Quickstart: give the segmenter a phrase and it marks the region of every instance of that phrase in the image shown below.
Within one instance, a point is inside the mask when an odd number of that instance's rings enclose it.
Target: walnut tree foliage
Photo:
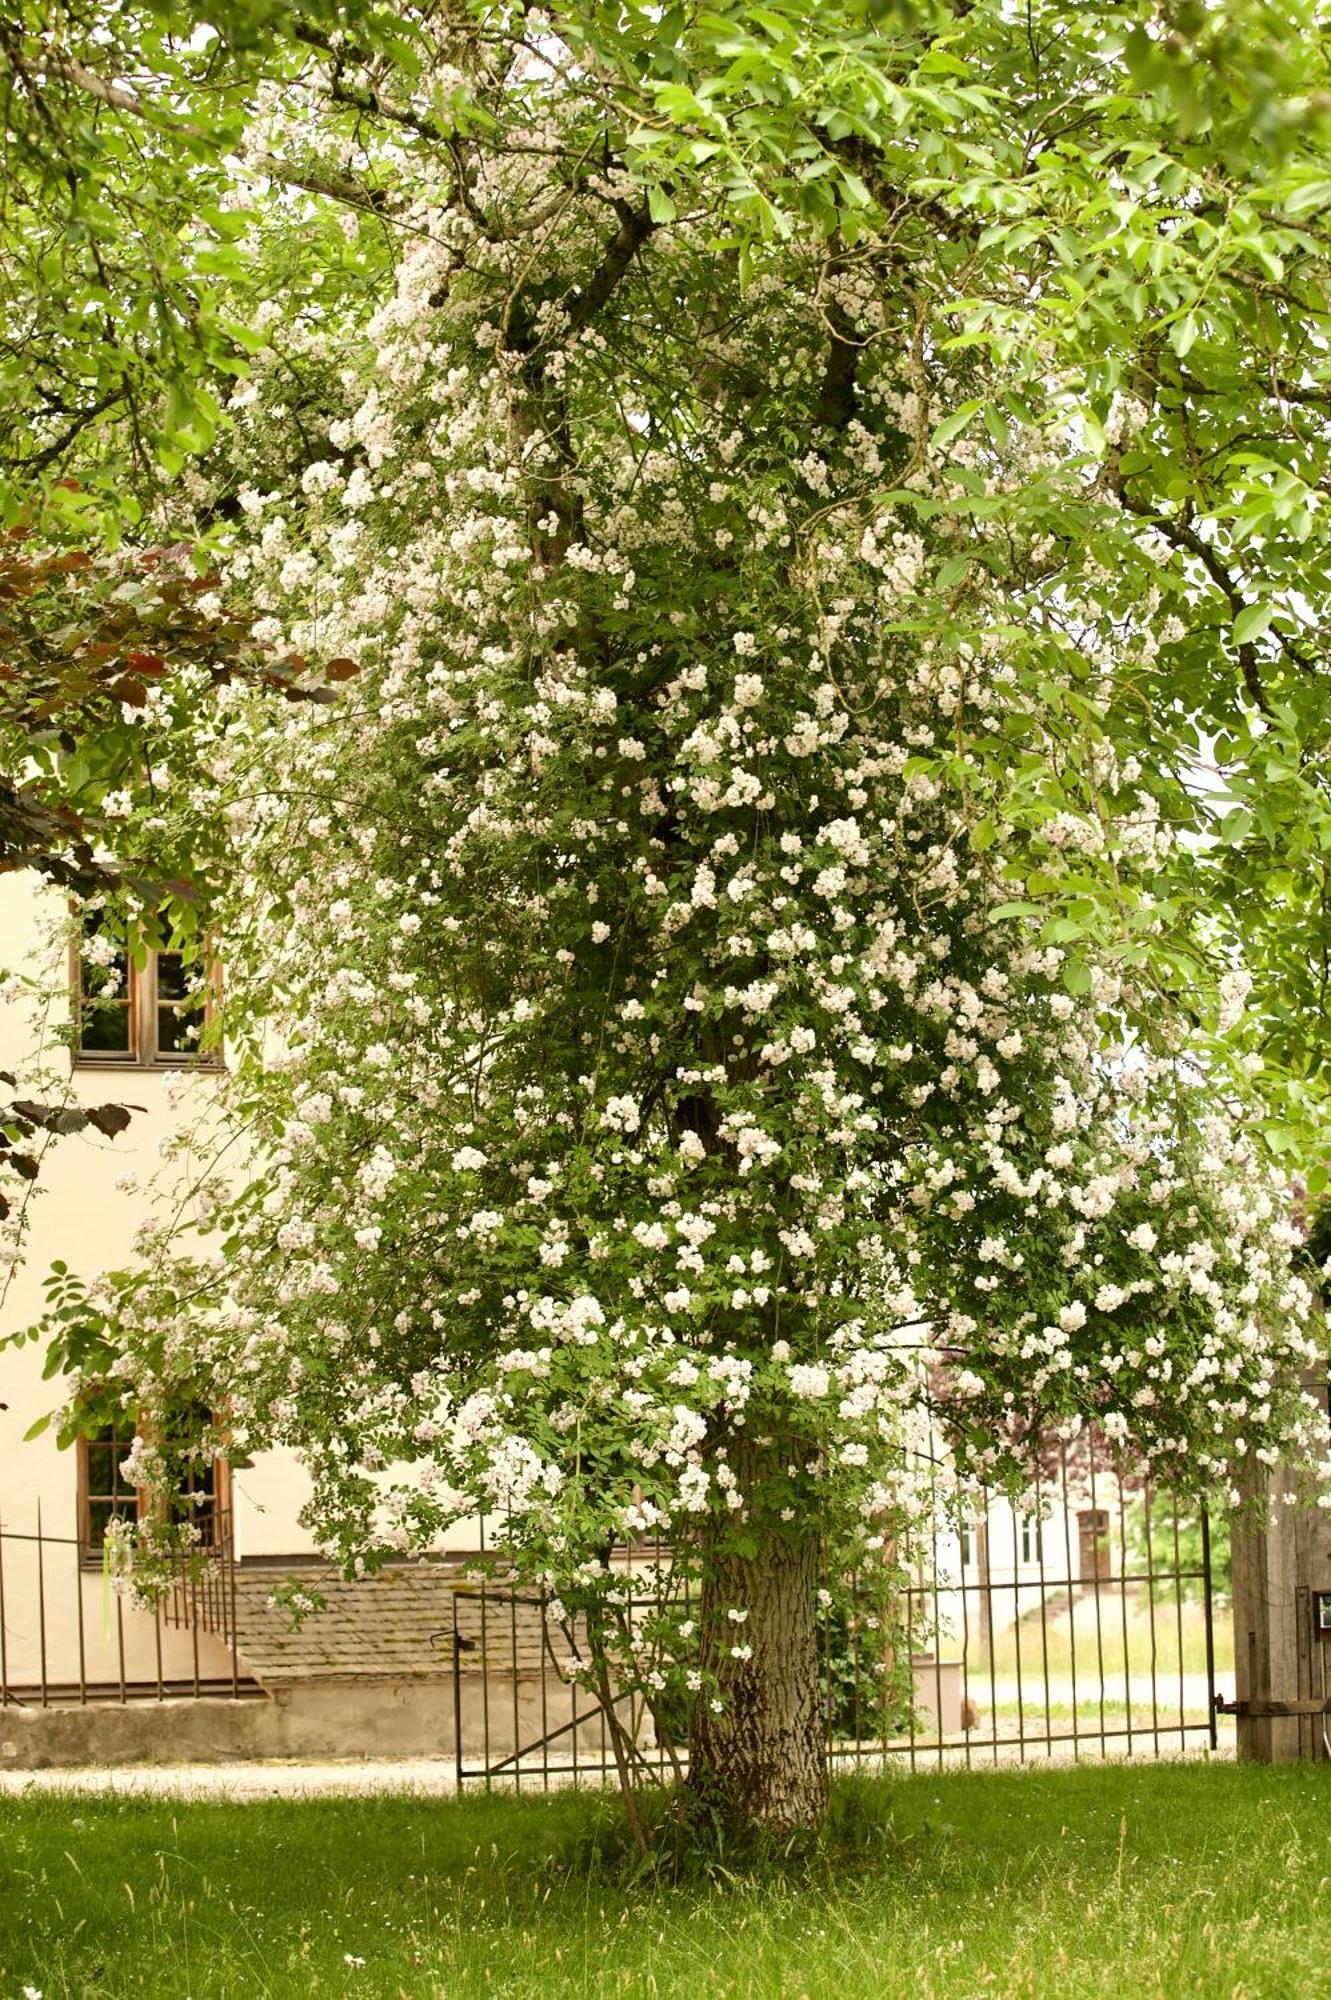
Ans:
[[[412,239],[397,180],[404,165],[431,174],[442,205],[467,205],[469,180],[499,143],[466,58],[558,33],[589,83],[575,160],[618,156],[659,227],[703,184],[723,200],[715,243],[744,268],[766,242],[808,234],[908,276],[917,238],[938,253],[915,298],[930,352],[1001,354],[1003,390],[945,418],[1002,449],[1025,423],[1022,378],[1059,383],[1060,448],[1086,454],[1081,503],[1045,511],[1055,559],[1029,586],[1057,657],[1065,582],[1087,554],[1119,582],[1174,597],[1185,633],[1120,681],[1096,722],[1157,770],[1170,818],[1198,818],[1217,843],[1180,860],[1138,946],[1176,1001],[1194,990],[1200,953],[1214,964],[1241,947],[1259,986],[1247,1039],[1264,1058],[1266,1134],[1277,1149],[1310,1155],[1318,1145],[1327,967],[1325,757],[1319,630],[1326,564],[1320,463],[1326,416],[1327,57],[1316,8],[1294,4],[1026,8],[779,4],[760,8],[468,5],[424,11],[255,0],[209,8],[26,5],[7,20],[0,43],[7,135],[3,245],[8,396],[0,459],[13,506],[76,461],[79,513],[132,526],[152,489],[152,471],[208,449],[254,342],[255,301],[281,294],[288,314],[312,310],[311,284],[354,311]],[[1120,898],[1103,871],[1069,890],[1039,873],[1023,887],[1053,922],[1097,933]],[[245,226],[303,188],[302,240]],[[299,110],[275,147],[251,116],[275,94]],[[828,397],[853,396],[852,339],[828,374]],[[972,565],[1003,560],[983,547],[986,496],[974,495]],[[1110,443],[1117,397],[1145,419]],[[238,200],[235,167],[249,160],[267,177]],[[310,370],[294,368],[290,408],[299,419]],[[214,522],[235,508],[224,487],[206,510]],[[1066,754],[1080,750],[1074,691]],[[1153,538],[1148,583],[1136,529]],[[359,218],[354,249],[333,218]]]

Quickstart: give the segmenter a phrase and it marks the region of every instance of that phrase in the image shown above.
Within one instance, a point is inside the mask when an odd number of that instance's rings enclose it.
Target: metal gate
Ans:
[[[1218,1751],[1232,1743],[1232,1726],[1215,1701],[1216,1676],[1231,1669],[1229,1621],[1216,1625],[1215,1609],[1229,1600],[1229,1538],[1196,1503],[1112,1459],[1093,1438],[1050,1454],[1025,1506],[986,1492],[960,1521],[936,1514],[931,1530],[899,1554],[888,1608],[879,1576],[826,1576],[819,1612],[828,1754],[831,1768],[960,1766]],[[611,1781],[625,1753],[641,1775],[681,1776],[688,1717],[623,1700],[616,1731],[586,1680],[586,1635],[553,1615],[549,1602],[491,1576],[461,1586],[454,1596],[453,1692],[458,1783],[548,1790],[559,1783]],[[686,1610],[693,1583],[661,1548],[619,1550],[613,1560],[634,1582],[628,1610],[660,1608],[662,1589],[676,1589]]]

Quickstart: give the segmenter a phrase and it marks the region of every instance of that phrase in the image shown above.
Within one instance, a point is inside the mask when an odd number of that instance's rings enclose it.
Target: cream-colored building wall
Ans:
[[[44,1054],[70,1078],[76,1103],[122,1102],[138,1106],[128,1129],[109,1142],[94,1133],[65,1136],[49,1148],[32,1191],[29,1229],[20,1266],[10,1277],[0,1312],[0,1336],[34,1324],[44,1309],[43,1281],[57,1258],[86,1278],[130,1261],[136,1229],[157,1210],[148,1184],[163,1181],[162,1145],[183,1118],[202,1106],[215,1085],[209,1074],[119,1066],[74,1065],[55,1034],[69,1019],[62,964],[55,977],[59,996],[48,1017]],[[61,1402],[61,1382],[42,1380],[43,1352],[33,1344],[0,1349],[0,1523],[7,1535],[34,1533],[39,1511],[44,1535],[77,1536],[77,1474],[74,1452],[57,1448],[52,1430],[25,1440],[30,1425]],[[309,1478],[293,1450],[279,1449],[256,1454],[253,1464],[232,1474],[234,1548],[239,1560],[309,1557],[315,1548],[299,1517],[309,1492]],[[62,898],[32,874],[0,875],[0,970],[50,978],[50,962],[38,942],[44,913],[59,917]],[[38,1030],[29,996],[0,991],[0,1066],[27,1083],[38,1048]],[[461,1523],[444,1538],[446,1548],[475,1549],[479,1540],[476,1524]],[[130,1173],[136,1178],[133,1188],[116,1185]]]
[[[163,1174],[162,1145],[177,1125],[215,1086],[207,1073],[187,1075],[130,1066],[73,1066],[71,1081],[74,1100],[84,1106],[116,1101],[142,1107],[113,1141],[93,1133],[65,1136],[49,1147],[31,1192],[30,1223],[21,1265],[10,1276],[0,1315],[0,1336],[34,1324],[44,1309],[43,1281],[57,1258],[85,1277],[130,1261],[135,1231],[153,1210],[146,1187]],[[42,1380],[43,1354],[33,1344],[0,1348],[0,1517],[7,1535],[35,1532],[39,1506],[45,1535],[76,1536],[77,1480],[74,1452],[57,1448],[52,1432],[24,1440],[30,1425],[61,1402],[61,1382]],[[309,1488],[306,1474],[291,1452],[269,1452],[234,1480],[236,1554],[306,1555],[314,1547],[298,1517]],[[38,944],[43,911],[59,915],[60,897],[31,874],[0,875],[0,967],[40,977],[50,967]],[[0,1065],[28,1084],[39,1038],[31,999],[10,989],[0,999]],[[69,1057],[48,1032],[44,1058],[68,1067]],[[50,1031],[68,1022],[67,999],[62,996],[49,1014]],[[138,1185],[124,1188],[116,1183],[132,1172]]]

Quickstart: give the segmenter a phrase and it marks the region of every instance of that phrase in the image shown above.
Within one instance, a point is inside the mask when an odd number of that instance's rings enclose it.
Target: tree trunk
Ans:
[[[714,1542],[705,1552],[700,1613],[701,1663],[707,1683],[695,1706],[691,1735],[689,1787],[698,1805],[726,1835],[743,1838],[761,1830],[782,1834],[819,1825],[827,1808],[827,1762],[815,1615],[819,1573],[818,1546],[812,1538],[777,1536],[755,1525],[756,1553],[744,1556]],[[750,1658],[735,1657],[734,1648],[751,1648]],[[730,1619],[732,1609],[748,1614],[740,1621]]]

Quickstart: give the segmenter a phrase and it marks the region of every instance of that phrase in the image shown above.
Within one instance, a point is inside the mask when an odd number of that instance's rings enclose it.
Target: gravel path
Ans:
[[[0,1795],[96,1790],[100,1792],[240,1801],[282,1797],[359,1795],[393,1792],[430,1796],[451,1795],[457,1788],[452,1758],[438,1759],[280,1763],[244,1762],[222,1765],[145,1765],[0,1771]]]

